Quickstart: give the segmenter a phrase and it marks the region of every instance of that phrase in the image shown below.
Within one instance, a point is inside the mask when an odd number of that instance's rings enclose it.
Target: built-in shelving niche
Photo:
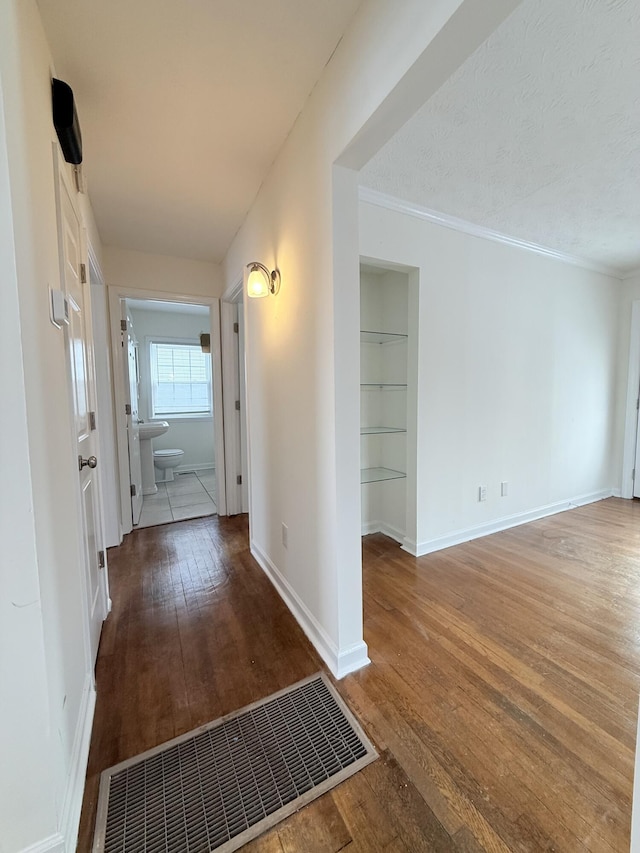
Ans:
[[[407,417],[407,396],[409,392],[407,374],[408,344],[408,277],[406,273],[363,266],[361,270],[361,446],[362,532],[371,532],[375,530],[394,531],[398,539],[404,537],[406,525]]]

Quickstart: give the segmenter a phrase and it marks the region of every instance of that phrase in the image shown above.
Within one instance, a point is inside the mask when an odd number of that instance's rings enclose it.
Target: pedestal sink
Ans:
[[[155,483],[155,472],[153,460],[153,450],[152,439],[165,434],[169,428],[169,423],[166,421],[152,421],[138,423],[142,477],[142,491],[143,495],[149,495],[157,492],[157,487]]]

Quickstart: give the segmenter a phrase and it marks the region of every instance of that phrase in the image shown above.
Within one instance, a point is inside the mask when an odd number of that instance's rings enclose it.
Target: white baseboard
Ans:
[[[376,521],[363,524],[361,530],[361,536],[377,533],[381,533],[396,541],[402,545],[405,541],[405,533],[397,528],[384,522]]]
[[[87,674],[84,687],[82,701],[76,729],[70,762],[70,770],[63,802],[61,822],[61,834],[64,845],[63,849],[71,853],[76,847],[85,782],[96,697],[96,693],[91,674]]]
[[[71,853],[76,850],[81,810],[84,792],[86,772],[95,705],[96,695],[91,674],[87,674],[82,697],[70,760],[70,768],[62,806],[60,831],[23,849],[20,853]]]
[[[56,833],[48,837],[27,847],[22,849],[21,853],[66,853],[65,840],[63,836],[59,833]]]
[[[479,538],[558,513],[614,496],[617,490],[610,488],[541,507],[528,511],[504,517],[479,525],[419,543],[408,540],[403,541],[403,549],[414,556],[421,556]]]
[[[207,470],[215,470],[215,464],[211,463],[195,463],[197,464],[183,465],[179,465],[173,470],[178,473],[192,473],[196,471]]]
[[[367,644],[362,641],[340,651],[332,640],[286,579],[270,559],[255,542],[251,541],[250,546],[251,552],[310,641],[333,675],[339,679],[369,663]]]

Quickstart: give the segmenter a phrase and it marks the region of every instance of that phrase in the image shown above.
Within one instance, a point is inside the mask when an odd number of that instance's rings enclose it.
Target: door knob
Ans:
[[[94,470],[97,466],[97,458],[93,455],[88,457],[88,459],[83,459],[81,455],[78,456],[78,467],[81,472],[84,467],[88,467]]]

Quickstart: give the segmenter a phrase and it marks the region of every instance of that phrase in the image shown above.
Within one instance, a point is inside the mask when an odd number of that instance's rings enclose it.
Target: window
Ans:
[[[212,417],[211,380],[211,367],[210,356],[202,352],[201,347],[197,344],[183,342],[153,341],[149,343],[150,349],[152,412],[152,418],[183,418]]]

